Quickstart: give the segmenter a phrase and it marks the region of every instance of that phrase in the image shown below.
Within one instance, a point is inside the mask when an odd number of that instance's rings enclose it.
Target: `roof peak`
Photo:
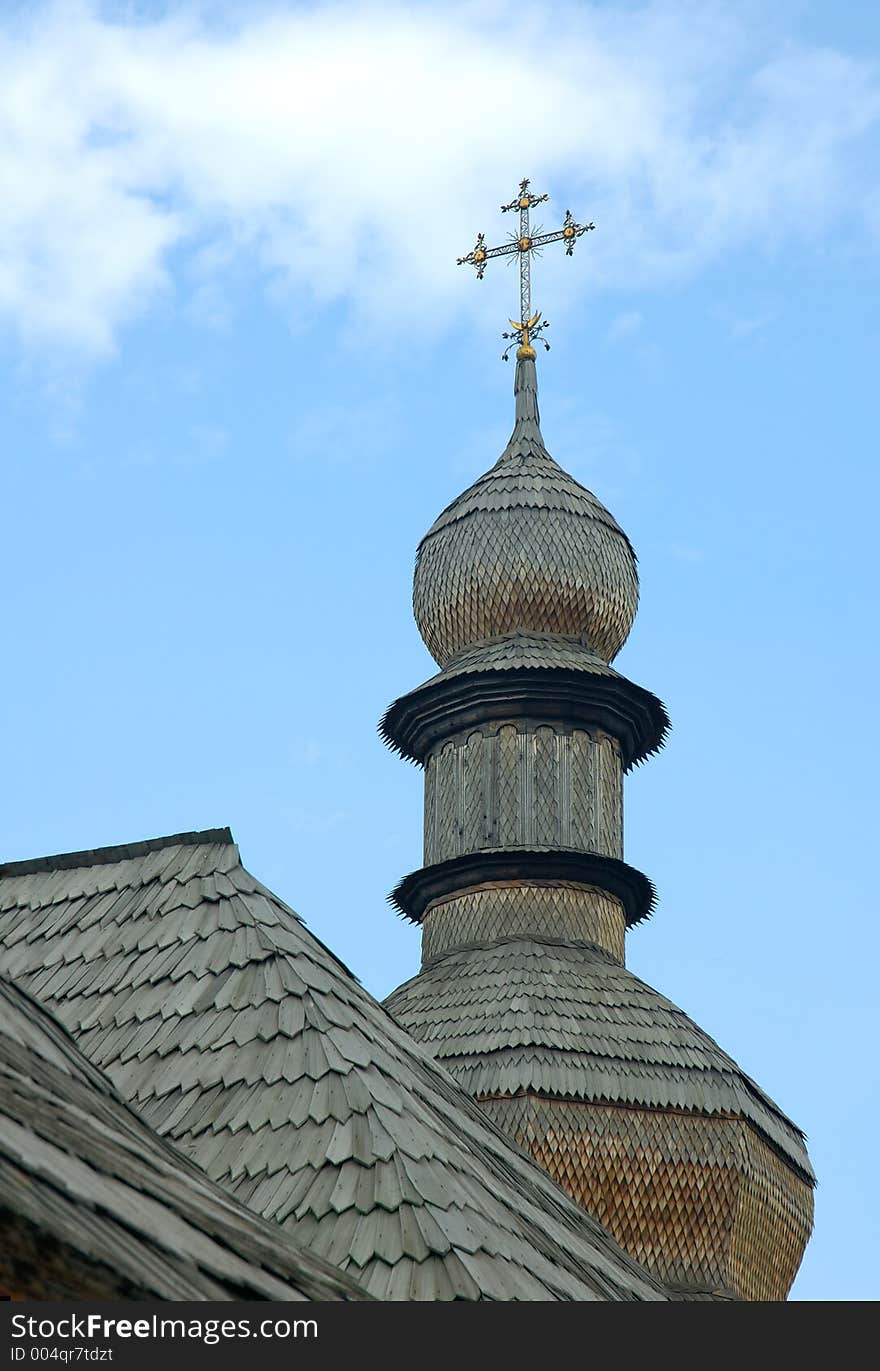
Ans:
[[[514,383],[515,415],[514,427],[507,445],[496,466],[500,465],[512,457],[523,455],[522,443],[532,452],[536,446],[549,458],[541,432],[538,399],[537,374],[535,358],[527,356],[517,356]]]
[[[136,842],[80,851],[64,853],[0,864],[0,877],[79,868],[133,859],[171,846],[234,845],[234,839],[229,827],[198,831],[185,832]]]

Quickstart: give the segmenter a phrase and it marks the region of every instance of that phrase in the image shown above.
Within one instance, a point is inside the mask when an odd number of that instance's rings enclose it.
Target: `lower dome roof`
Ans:
[[[481,1098],[531,1093],[578,1100],[744,1117],[807,1181],[815,1181],[802,1133],[720,1047],[679,1008],[593,944],[517,936],[449,951],[396,990],[384,1003],[401,1024],[445,1066],[468,1093]]]

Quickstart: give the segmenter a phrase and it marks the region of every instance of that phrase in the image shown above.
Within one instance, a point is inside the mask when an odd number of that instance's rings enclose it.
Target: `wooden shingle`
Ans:
[[[78,1299],[84,1296],[185,1300],[263,1299],[293,1301],[367,1298],[355,1282],[232,1199],[166,1141],[159,1138],[121,1099],[105,1076],[84,1059],[61,1026],[35,1001],[0,977],[0,1290],[17,1297]]]
[[[197,835],[140,845],[95,856],[99,879],[65,858],[0,868],[0,969],[12,958],[22,986],[33,987],[150,1126],[169,1139],[233,1197],[281,1221],[296,1242],[327,1253],[371,1294],[392,1298],[480,1298],[594,1300],[664,1299],[666,1293],[487,1118],[283,903],[242,868],[233,842],[213,832],[200,844]],[[95,938],[85,946],[77,921],[43,924],[40,882],[53,906],[102,887],[100,911],[89,924]],[[148,940],[115,936],[118,913]],[[19,938],[23,923],[43,930],[30,940]],[[212,915],[222,907],[230,916],[219,923]]]

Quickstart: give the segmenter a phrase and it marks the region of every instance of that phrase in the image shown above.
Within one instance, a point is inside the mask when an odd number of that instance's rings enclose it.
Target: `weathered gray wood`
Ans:
[[[572,847],[616,857],[622,857],[622,772],[619,744],[608,735],[575,728],[561,730],[524,721],[500,721],[452,738],[428,758],[425,771],[425,836],[424,863],[428,865],[480,849],[513,846]]]
[[[0,977],[0,1268],[13,1293],[41,1298],[93,1296],[190,1300],[266,1299],[273,1300],[326,1300],[367,1298],[356,1283],[224,1193],[178,1151],[148,1128],[119,1097],[108,1080],[81,1055],[59,1024],[33,1000]],[[37,1246],[38,1262],[24,1262],[27,1241]],[[59,1249],[63,1259],[55,1264],[50,1255]]]
[[[0,875],[0,968],[14,960],[22,985],[40,986],[86,1056],[96,1058],[149,1126],[168,1136],[230,1194],[280,1221],[301,1247],[316,1241],[371,1293],[408,1291],[419,1298],[657,1299],[664,1294],[547,1176],[491,1125],[480,1110],[306,929],[296,915],[240,867],[234,844],[210,840],[127,849],[117,865],[111,849],[99,854],[100,881],[61,859]],[[85,940],[77,920],[44,921],[43,891],[48,902],[66,906],[84,892],[93,917]],[[29,941],[19,934],[31,921],[43,930]],[[479,1266],[479,1285],[463,1260]],[[430,1223],[419,1216],[431,1204]],[[156,874],[144,880],[143,864]]]
[[[419,545],[414,581],[414,613],[422,636],[438,663],[445,664],[467,645],[515,630],[546,632],[579,637],[607,662],[614,657],[629,633],[639,601],[635,554],[625,534],[599,500],[557,465],[544,447],[539,425],[534,360],[519,359],[515,370],[516,419],[510,442],[496,464],[444,510]]]
[[[387,998],[388,1010],[475,1096],[518,1095],[528,1090],[576,1100],[601,1101],[732,1115],[744,1118],[808,1180],[814,1179],[801,1131],[705,1032],[677,1007],[596,946],[563,939],[534,936],[505,938],[448,952]]]

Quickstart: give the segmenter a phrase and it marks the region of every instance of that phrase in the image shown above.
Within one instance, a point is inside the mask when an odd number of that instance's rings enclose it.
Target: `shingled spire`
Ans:
[[[623,860],[622,778],[626,770],[662,745],[669,724],[662,703],[610,666],[632,627],[639,596],[634,552],[624,532],[598,499],[559,467],[546,450],[539,423],[534,349],[522,346],[516,360],[514,433],[497,463],[445,509],[419,545],[414,582],[415,620],[441,671],[388,709],[380,727],[386,741],[425,770],[424,866],[402,880],[390,898],[403,914],[422,925],[422,971],[386,1001],[395,1016],[569,1192],[660,1278],[690,1297],[784,1299],[811,1230],[813,1176],[801,1133],[701,1028],[624,966],[625,931],[651,912],[655,896],[649,880]]]
[[[419,546],[414,582],[414,615],[427,645],[442,666],[440,674],[389,708],[381,726],[387,741],[426,768],[424,866],[401,882],[391,898],[403,913],[423,923],[425,961],[450,948],[503,932],[563,935],[595,942],[622,961],[625,927],[648,915],[654,900],[649,880],[622,861],[622,777],[624,769],[659,746],[669,724],[661,702],[614,671],[608,662],[626,639],[639,599],[634,552],[625,534],[599,500],[558,466],[544,445],[539,423],[535,361],[525,356],[516,362],[514,431],[499,461],[441,514]]]

